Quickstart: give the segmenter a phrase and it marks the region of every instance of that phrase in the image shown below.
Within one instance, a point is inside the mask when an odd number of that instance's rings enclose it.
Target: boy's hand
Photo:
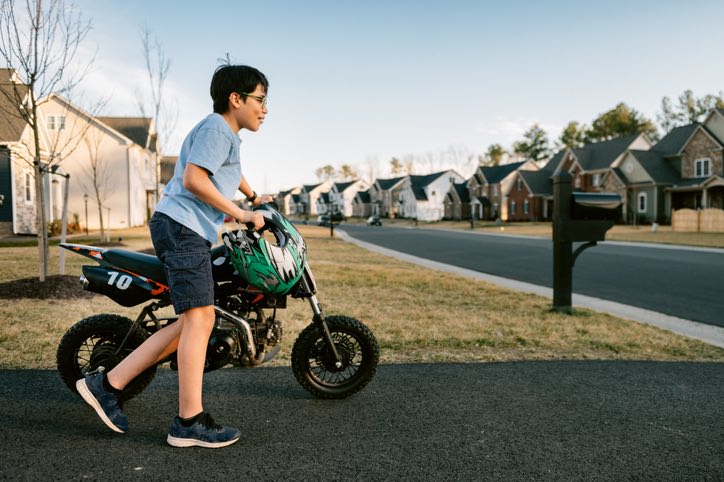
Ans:
[[[265,203],[273,202],[273,197],[269,195],[260,195],[262,196],[257,196],[257,198],[253,201],[252,205],[254,206],[258,206]]]
[[[258,212],[246,211],[242,211],[243,215],[236,220],[241,224],[253,224],[254,229],[258,231],[265,226],[265,220],[262,214]]]

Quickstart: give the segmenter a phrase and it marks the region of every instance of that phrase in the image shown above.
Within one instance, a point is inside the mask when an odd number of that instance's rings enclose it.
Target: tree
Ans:
[[[499,144],[495,143],[490,145],[487,150],[484,156],[481,160],[481,164],[489,166],[496,166],[500,165],[503,158],[506,154],[506,150]]]
[[[570,121],[563,130],[559,139],[558,144],[561,147],[566,147],[572,149],[582,147],[585,143],[587,132],[585,125],[582,125],[575,121]]]
[[[624,103],[620,103],[612,109],[598,116],[592,123],[591,128],[587,131],[586,142],[594,142],[603,141],[636,134],[644,133],[654,140],[658,137],[655,125],[636,110],[631,108]]]
[[[676,106],[672,105],[671,100],[667,97],[662,98],[661,107],[661,111],[657,116],[657,121],[664,132],[667,133],[676,127],[692,123],[701,121],[704,115],[714,108],[724,108],[724,94],[721,92],[717,95],[708,94],[700,98],[696,98],[691,90],[687,90],[678,97]]]
[[[405,168],[403,164],[399,158],[393,157],[390,161],[390,171],[392,176],[396,176],[397,175],[402,174],[405,172]]]
[[[514,143],[513,147],[515,153],[537,162],[548,158],[550,154],[549,141],[546,133],[538,124],[534,124],[530,129],[523,134],[524,140]]]
[[[315,174],[320,181],[327,181],[335,177],[335,170],[333,166],[329,165],[325,165],[315,170]]]
[[[0,55],[16,77],[6,88],[0,90],[12,106],[12,110],[2,112],[6,120],[19,118],[29,127],[32,133],[27,150],[28,162],[32,165],[35,179],[36,221],[39,257],[39,280],[44,281],[48,273],[48,243],[47,222],[45,213],[46,203],[43,188],[43,177],[53,166],[57,166],[62,160],[64,149],[51,140],[51,145],[42,146],[53,151],[44,156],[41,149],[41,107],[54,93],[70,99],[73,91],[84,76],[92,61],[84,68],[73,69],[78,64],[75,60],[79,48],[91,27],[90,22],[83,20],[79,12],[63,0],[28,0],[19,7],[14,0],[1,0],[0,5]]]
[[[164,96],[166,82],[171,63],[166,55],[162,45],[158,38],[152,35],[148,27],[144,27],[141,33],[141,38],[150,94],[150,102],[145,101],[141,93],[137,94],[137,100],[142,117],[150,117],[153,121],[153,130],[149,129],[147,143],[150,147],[155,138],[161,147],[168,141],[175,126],[177,117],[175,111],[171,111]],[[153,149],[155,156],[155,197],[157,203],[160,195],[160,162],[162,154]]]
[[[358,174],[354,168],[347,164],[343,164],[340,168],[338,173],[340,178],[345,181],[353,180],[359,178]]]
[[[88,132],[84,139],[88,153],[88,164],[82,167],[90,180],[90,185],[84,185],[85,189],[93,192],[98,208],[101,236],[101,240],[107,240],[105,235],[103,215],[103,206],[108,196],[112,190],[112,181],[107,160],[101,154],[101,144],[103,137],[98,130],[94,129]]]

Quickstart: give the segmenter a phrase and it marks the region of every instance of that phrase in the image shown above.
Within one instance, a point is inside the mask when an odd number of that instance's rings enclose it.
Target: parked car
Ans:
[[[319,215],[317,219],[317,226],[330,226],[330,219],[329,215],[325,214],[323,215]],[[344,215],[340,213],[332,213],[332,222],[337,223],[341,222],[345,219]]]
[[[367,219],[366,224],[370,226],[382,226],[381,219],[377,216],[371,216]]]

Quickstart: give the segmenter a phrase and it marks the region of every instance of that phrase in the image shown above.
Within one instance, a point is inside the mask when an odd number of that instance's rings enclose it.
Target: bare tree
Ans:
[[[148,89],[150,93],[150,102],[146,101],[144,96],[137,94],[138,106],[143,117],[149,117],[153,120],[154,130],[149,129],[148,138],[145,147],[151,148],[155,156],[155,179],[156,183],[155,194],[157,203],[160,195],[160,163],[162,154],[150,145],[155,141],[162,148],[169,140],[177,122],[177,111],[175,107],[168,104],[165,94],[166,83],[171,63],[161,43],[157,37],[151,34],[150,30],[147,25],[141,32],[141,40],[148,79]]]
[[[112,191],[112,180],[107,159],[101,155],[101,145],[103,137],[100,131],[93,129],[83,138],[88,152],[88,163],[82,167],[91,183],[84,185],[85,189],[93,192],[98,209],[100,228],[100,240],[107,240],[104,227],[103,210],[104,204],[108,196]]]
[[[43,176],[61,162],[67,150],[60,135],[48,145],[41,145],[42,104],[50,100],[53,93],[68,98],[87,72],[90,62],[83,68],[73,70],[78,49],[92,26],[90,22],[83,20],[81,13],[63,0],[28,0],[21,5],[13,0],[0,0],[0,55],[12,72],[13,81],[0,91],[10,107],[0,112],[7,120],[20,120],[32,130],[31,140],[27,141],[27,161],[32,165],[35,179],[36,222],[39,256],[39,279],[44,282],[48,272],[48,238],[46,214],[46,202],[43,189]],[[48,152],[47,156],[43,156],[41,146]]]

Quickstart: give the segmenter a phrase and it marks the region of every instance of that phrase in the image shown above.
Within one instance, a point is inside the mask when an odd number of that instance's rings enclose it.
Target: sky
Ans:
[[[203,2],[76,0],[93,25],[77,61],[95,54],[94,66],[83,85],[85,98],[110,97],[104,115],[139,116],[137,99],[147,83],[140,34],[145,25],[160,42],[171,63],[165,94],[177,113],[175,130],[162,148],[165,155],[176,155],[187,132],[212,110],[208,84],[219,59],[228,55],[233,63],[252,65],[265,73],[270,82],[267,118],[258,133],[242,131],[242,170],[255,191],[272,192],[318,181],[313,171],[324,165],[352,165],[362,174],[389,175],[389,159],[451,151],[481,154],[494,142],[509,148],[534,123],[541,125],[553,141],[569,121],[588,122],[623,101],[655,122],[663,96],[674,99],[689,88],[698,96],[724,91],[724,28],[724,2],[711,0],[667,1],[479,1],[377,0],[355,1],[235,1],[207,0]]]

